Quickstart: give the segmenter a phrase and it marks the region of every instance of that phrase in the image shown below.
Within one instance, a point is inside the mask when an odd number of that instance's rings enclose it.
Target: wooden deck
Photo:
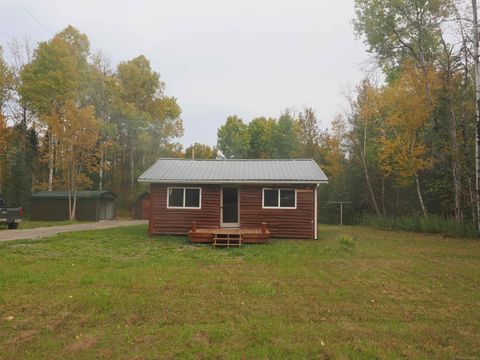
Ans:
[[[188,233],[190,240],[195,243],[213,243],[215,238],[240,238],[242,243],[263,243],[267,242],[271,232],[266,228],[218,228],[197,228],[193,226],[192,229]]]

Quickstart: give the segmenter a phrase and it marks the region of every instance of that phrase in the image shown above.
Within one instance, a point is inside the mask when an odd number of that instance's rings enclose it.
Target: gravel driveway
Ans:
[[[143,224],[147,224],[147,220],[104,220],[99,222],[67,225],[35,228],[34,229],[16,230],[8,230],[0,231],[0,241],[5,241],[23,239],[37,239],[55,235],[61,233],[68,232],[89,230],[106,229],[120,227]]]

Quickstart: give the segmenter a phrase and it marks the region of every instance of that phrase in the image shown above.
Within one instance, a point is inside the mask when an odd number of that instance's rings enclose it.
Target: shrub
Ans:
[[[355,244],[355,238],[346,235],[342,235],[337,238],[342,248],[350,250],[354,248]]]

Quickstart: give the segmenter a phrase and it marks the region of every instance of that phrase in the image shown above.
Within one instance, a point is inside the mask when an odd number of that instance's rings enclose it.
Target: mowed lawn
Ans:
[[[192,359],[231,358],[238,359],[407,358],[451,358],[474,359],[480,356],[480,241],[374,230],[363,227],[320,226],[320,240],[273,240],[269,244],[244,246],[240,249],[213,250],[207,245],[192,245],[183,237],[147,237],[145,225],[126,228],[65,234],[43,240],[0,243],[0,359],[82,359],[105,358],[137,359],[182,358]]]

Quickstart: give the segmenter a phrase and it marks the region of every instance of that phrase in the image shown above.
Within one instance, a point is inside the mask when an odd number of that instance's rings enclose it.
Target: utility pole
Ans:
[[[336,204],[340,204],[340,225],[343,225],[343,204],[349,204],[352,202],[348,201],[331,201],[328,203]]]

